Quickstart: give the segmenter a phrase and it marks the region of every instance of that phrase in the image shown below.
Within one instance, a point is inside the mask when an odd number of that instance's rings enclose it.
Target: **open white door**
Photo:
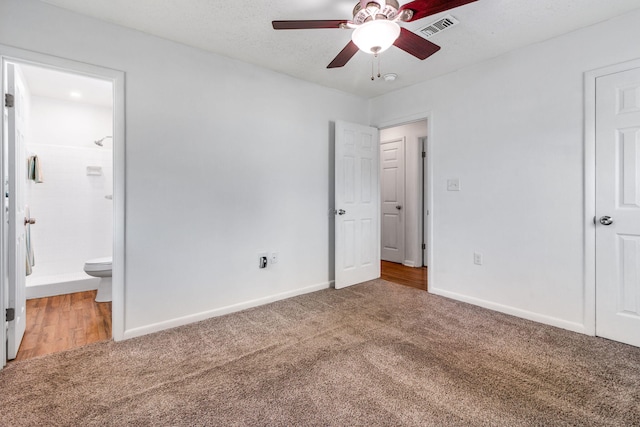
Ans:
[[[378,130],[374,128],[345,122],[336,122],[335,135],[335,205],[336,213],[335,236],[335,288],[338,289],[380,277],[379,178],[379,166],[378,162],[379,144]]]
[[[13,320],[8,321],[7,338],[7,359],[15,359],[26,327],[26,276],[25,213],[26,160],[24,135],[26,126],[25,97],[25,88],[17,67],[10,63],[6,64],[7,82],[6,93],[13,95],[13,106],[7,107],[7,129],[9,192],[8,203],[8,292],[7,309],[13,310]]]
[[[640,67],[630,70],[600,77],[596,81],[596,273],[596,335],[640,347]]]

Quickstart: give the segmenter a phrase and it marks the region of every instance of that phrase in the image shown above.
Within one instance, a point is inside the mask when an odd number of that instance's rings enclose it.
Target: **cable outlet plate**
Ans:
[[[452,178],[447,180],[447,190],[450,191],[460,191],[460,180],[457,178]]]

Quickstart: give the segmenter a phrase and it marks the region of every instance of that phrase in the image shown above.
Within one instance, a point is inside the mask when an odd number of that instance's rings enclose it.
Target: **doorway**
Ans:
[[[21,325],[27,325],[26,299],[38,302],[37,298],[63,298],[87,303],[87,292],[95,292],[97,279],[84,274],[84,263],[90,258],[113,256],[113,303],[110,303],[109,335],[122,340],[124,238],[124,73],[0,45],[5,105],[2,126],[2,159],[0,163],[5,193],[2,223],[11,225],[21,233],[25,254],[17,253],[9,226],[2,226],[2,265],[0,303],[1,309],[20,314]],[[21,328],[15,328],[15,317],[6,322],[1,334],[3,366],[7,359],[15,356],[21,341]],[[20,80],[22,98],[15,108],[7,102],[16,86],[6,84],[10,74]],[[20,144],[16,144],[13,110],[24,116]],[[23,219],[14,207],[29,204],[31,213],[23,212]],[[71,341],[75,346],[89,343],[83,336]],[[69,318],[63,314],[61,322],[55,320],[59,330]],[[50,313],[50,307],[65,305],[55,301],[46,311]],[[26,165],[25,172],[15,165]],[[16,204],[20,192],[23,201]],[[69,332],[75,325],[69,324]]]
[[[417,283],[417,287],[426,289],[426,272],[412,272],[411,268],[420,269],[427,266],[425,214],[426,188],[425,182],[426,156],[426,140],[428,132],[428,121],[424,119],[381,129],[380,134],[381,249],[383,276],[389,278],[414,277],[410,282]]]

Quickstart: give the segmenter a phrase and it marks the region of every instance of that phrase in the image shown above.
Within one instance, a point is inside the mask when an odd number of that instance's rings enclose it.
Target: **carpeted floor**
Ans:
[[[12,364],[0,372],[0,425],[121,426],[125,425],[218,426],[433,426],[489,425],[493,426],[640,425],[640,348],[577,334],[434,296],[419,290],[377,280],[338,291],[326,290],[120,343],[108,342]]]

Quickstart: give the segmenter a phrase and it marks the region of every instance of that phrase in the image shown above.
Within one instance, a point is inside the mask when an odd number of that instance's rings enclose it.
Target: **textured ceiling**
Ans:
[[[461,23],[429,39],[443,48],[429,59],[421,61],[394,47],[381,54],[381,73],[398,73],[398,79],[392,83],[381,80],[371,81],[372,58],[361,51],[342,69],[326,69],[327,65],[350,40],[350,30],[299,30],[273,31],[271,20],[324,19],[350,19],[355,0],[276,0],[264,1],[234,0],[228,1],[205,0],[41,0],[47,3],[113,23],[254,64],[302,79],[365,97],[372,97],[429,79],[530,44],[545,40],[614,17],[640,7],[640,0],[482,0],[402,26],[415,31],[450,12]]]

